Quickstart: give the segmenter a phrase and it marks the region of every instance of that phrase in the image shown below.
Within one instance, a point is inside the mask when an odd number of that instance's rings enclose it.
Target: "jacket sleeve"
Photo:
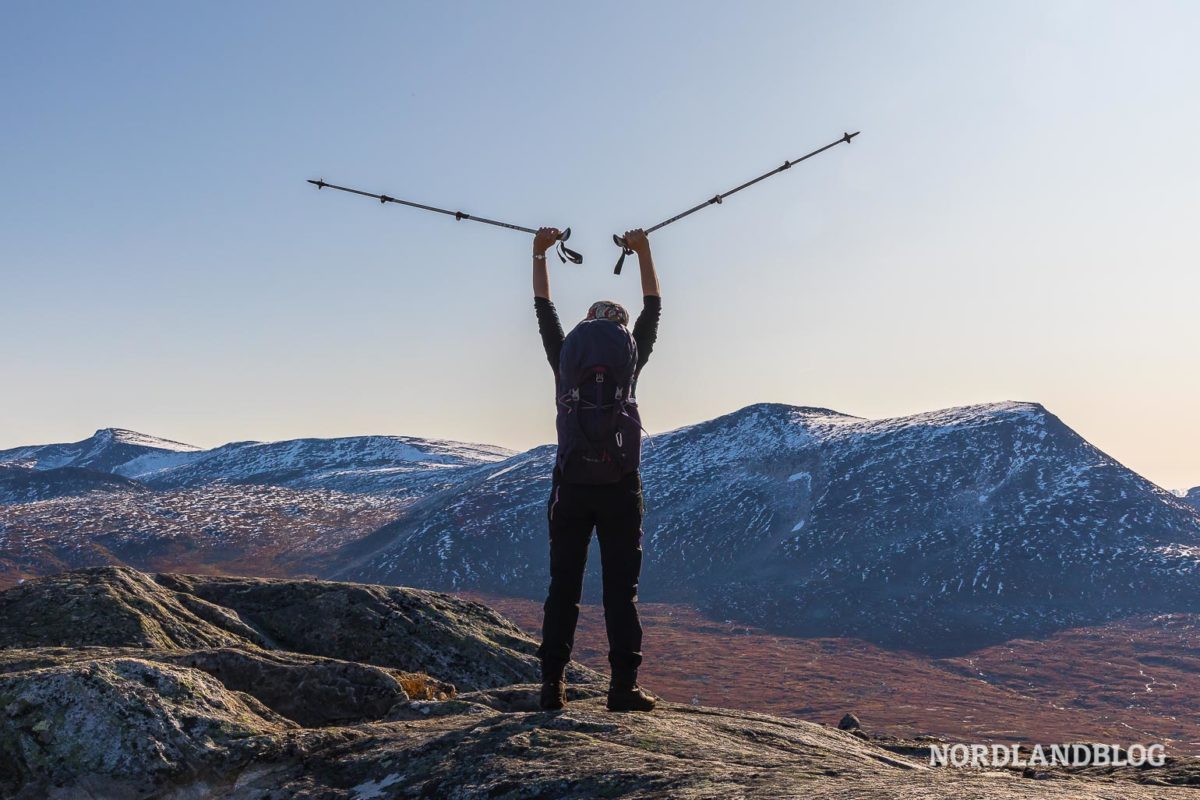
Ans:
[[[638,359],[636,367],[639,372],[648,360],[656,340],[661,309],[661,297],[652,295],[645,295],[643,309],[635,323],[632,334],[636,344],[638,353]]]
[[[539,330],[546,355],[552,369],[557,377],[564,334],[557,313],[553,304],[549,299],[535,296],[534,301]]]

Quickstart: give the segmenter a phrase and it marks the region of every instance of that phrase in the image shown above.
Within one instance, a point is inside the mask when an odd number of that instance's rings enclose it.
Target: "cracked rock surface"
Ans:
[[[811,722],[744,711],[663,702],[652,714],[613,714],[604,709],[605,677],[582,667],[569,676],[568,707],[555,713],[537,710],[536,643],[487,606],[419,590],[325,582],[142,574],[125,568],[100,568],[49,577],[0,593],[0,798],[57,798],[282,800],[286,798],[676,798],[1194,798],[1196,763],[1173,761],[1162,769],[1019,772],[934,769],[905,749]]]

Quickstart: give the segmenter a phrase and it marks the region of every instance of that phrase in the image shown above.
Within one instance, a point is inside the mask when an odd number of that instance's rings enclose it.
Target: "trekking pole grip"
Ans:
[[[625,239],[615,233],[612,238],[615,244],[621,248],[621,254],[614,268],[614,274],[620,275],[622,270],[624,261],[626,256],[634,253],[629,247]]]
[[[583,259],[582,254],[565,246],[564,242],[570,238],[571,232],[571,228],[567,227],[559,234],[557,252],[561,261],[565,263],[569,261],[576,264],[583,264]]]

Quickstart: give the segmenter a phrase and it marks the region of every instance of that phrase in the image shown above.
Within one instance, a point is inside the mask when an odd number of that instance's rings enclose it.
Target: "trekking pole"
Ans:
[[[394,203],[452,216],[458,221],[468,220],[532,234],[537,234],[536,229],[516,225],[472,215],[461,211],[452,211],[419,203],[396,198],[383,194],[375,194],[356,189],[336,185],[325,182],[321,179],[313,180],[308,178],[307,183],[315,185],[318,189],[328,188],[372,198],[380,201],[381,204]],[[566,247],[563,243],[570,238],[571,231],[569,227],[563,230],[559,237],[557,251],[561,261],[582,264],[584,258],[581,254]]]
[[[726,198],[773,175],[783,171],[811,157],[842,143],[850,143],[853,137],[857,136],[861,132],[845,133],[839,139],[792,161],[785,161],[783,165],[723,193],[718,194],[706,201],[649,228],[644,231],[648,234],[684,218],[712,204],[720,204]],[[613,238],[614,243],[621,248],[621,255],[615,266],[614,273],[620,275],[623,265],[625,256],[633,254],[623,237],[614,233]]]

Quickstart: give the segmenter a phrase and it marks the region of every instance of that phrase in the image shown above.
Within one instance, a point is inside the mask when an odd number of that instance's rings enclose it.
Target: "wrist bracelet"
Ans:
[[[544,253],[536,253],[532,255],[534,260],[545,261],[546,257]]]

